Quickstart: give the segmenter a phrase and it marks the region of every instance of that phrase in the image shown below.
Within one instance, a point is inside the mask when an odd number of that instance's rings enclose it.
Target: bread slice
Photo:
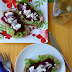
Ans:
[[[27,36],[30,32],[30,30],[28,26],[24,25],[25,29],[25,31],[28,33],[23,34],[22,37]],[[13,9],[9,9],[4,12],[7,12],[11,11],[15,13],[17,11],[11,10]],[[3,20],[3,22],[5,26],[6,29],[8,27],[8,23],[7,25]]]
[[[59,69],[60,65],[58,64],[57,63],[55,70]],[[57,59],[51,56],[53,59],[54,62],[55,60],[58,61]],[[23,72],[26,72],[26,65],[25,67]],[[44,55],[44,57],[47,57],[49,55]],[[39,60],[39,58],[38,58],[34,60]],[[33,59],[28,59],[31,60]],[[41,55],[40,54],[40,56],[41,56]],[[52,70],[52,72],[53,72],[53,71]]]
[[[33,23],[30,24],[27,19],[24,18],[24,21],[26,25],[37,26],[37,25],[34,20]],[[42,12],[40,16],[39,14],[39,20],[37,20],[41,23],[38,24],[42,25],[44,21],[44,16],[43,18]],[[33,9],[38,13],[36,10],[37,9],[34,9],[31,5],[29,6]],[[19,2],[21,3],[22,2],[23,4],[22,0]],[[17,7],[17,11],[20,11],[18,9]],[[24,14],[19,15],[22,16]],[[17,6],[18,8],[19,3]],[[27,4],[29,5],[28,2]],[[31,22],[31,21],[30,20],[30,22]]]

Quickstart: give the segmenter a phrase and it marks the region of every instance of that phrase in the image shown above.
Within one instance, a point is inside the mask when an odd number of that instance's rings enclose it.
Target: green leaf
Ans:
[[[26,21],[30,24],[33,24],[33,22],[31,21]]]
[[[28,0],[22,0],[22,3],[28,3]]]
[[[36,3],[40,2],[38,1],[34,2]]]
[[[53,60],[53,57],[50,55],[48,55],[48,59],[49,58]]]
[[[37,12],[41,17],[42,15],[42,14],[41,10],[37,10]]]
[[[5,28],[1,27],[0,28],[4,29]]]
[[[1,40],[3,38],[1,37],[0,37]]]
[[[1,24],[0,24],[3,28],[5,26]]]
[[[42,6],[43,4],[43,2],[41,1]]]
[[[4,39],[4,36],[1,37]]]
[[[46,27],[43,28],[46,29]]]
[[[26,29],[24,32],[23,30],[23,34],[26,34],[27,33]]]
[[[45,2],[46,2],[46,0],[42,0]]]
[[[39,8],[40,6],[40,1],[39,3]]]
[[[54,62],[55,64],[59,64],[58,60],[55,60]]]
[[[20,19],[23,19],[25,17],[22,15],[21,14]]]
[[[37,27],[38,25],[38,28],[41,28],[40,21],[35,21],[34,23],[35,23]]]
[[[43,29],[43,24],[42,27]]]
[[[38,7],[38,4],[35,6]]]
[[[17,5],[21,4],[20,3],[20,1],[17,1]]]
[[[4,31],[5,30],[0,30],[0,31]]]

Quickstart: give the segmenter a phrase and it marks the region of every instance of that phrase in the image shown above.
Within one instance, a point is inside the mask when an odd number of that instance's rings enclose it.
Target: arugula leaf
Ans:
[[[37,12],[41,17],[42,15],[42,14],[41,10],[37,10]]]
[[[31,21],[26,21],[30,24],[33,24],[33,22]]]
[[[54,63],[58,65],[59,64],[58,60],[55,60]]]
[[[39,29],[41,27],[40,22],[41,21],[36,21],[33,23],[37,24],[35,25],[38,26]]]
[[[23,19],[25,17],[22,15],[21,14],[20,19]]]
[[[22,0],[22,3],[28,3],[28,0]]]

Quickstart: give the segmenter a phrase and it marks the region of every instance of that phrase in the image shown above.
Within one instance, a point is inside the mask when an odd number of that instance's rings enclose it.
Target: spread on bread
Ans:
[[[21,16],[23,17],[20,19],[24,19],[22,20],[27,24],[32,26],[36,26],[40,27],[43,22],[44,22],[44,18],[42,14],[41,10],[38,10],[36,9],[28,3],[22,2],[23,1],[18,1],[17,8],[17,13]]]
[[[48,55],[46,56],[42,55],[38,57],[40,58],[37,60],[35,60],[27,59],[25,65],[26,63],[26,72],[53,72],[59,64],[59,62],[55,59],[54,61],[54,58],[52,56]],[[27,64],[28,62],[28,66]]]
[[[19,14],[24,16],[25,19],[33,22],[34,21],[39,21],[40,20],[39,15],[32,7],[31,9],[31,6],[25,3],[21,3],[20,1],[20,4],[18,6]]]
[[[6,28],[7,33],[11,35],[12,37],[16,38],[16,37],[20,38],[25,36],[29,34],[30,32],[29,26],[28,28],[23,21],[22,22],[19,16],[16,12],[16,11],[9,9],[3,13],[3,17],[0,19],[3,21]]]
[[[9,27],[15,31],[15,36],[17,33],[18,32],[23,32],[25,29],[23,22],[19,19],[19,15],[18,14],[11,11],[7,12],[4,12],[4,16],[0,19],[3,21],[7,24],[9,25]]]

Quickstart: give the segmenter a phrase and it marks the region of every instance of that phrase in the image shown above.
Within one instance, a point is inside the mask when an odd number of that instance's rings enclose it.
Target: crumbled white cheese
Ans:
[[[38,15],[37,13],[36,18]]]
[[[31,14],[27,15],[27,17],[25,18],[30,18],[30,15]]]
[[[28,15],[27,14],[27,18],[28,18],[32,17],[33,19],[33,13],[32,13]]]
[[[51,68],[54,69],[54,67]]]
[[[13,22],[14,18],[8,18],[8,22],[11,23]]]
[[[43,20],[43,17],[40,17],[40,22],[44,21]]]
[[[23,9],[26,9],[26,6],[24,4]]]
[[[33,22],[33,19],[30,20]]]
[[[17,20],[14,20],[13,23],[17,23]]]
[[[5,14],[6,18],[8,15],[13,15],[13,12],[8,12],[6,13]]]
[[[22,11],[19,11],[19,14],[22,14]]]
[[[13,29],[17,30],[21,28],[21,24],[15,24],[17,25],[12,24],[13,28]]]
[[[33,19],[33,13],[32,13],[30,15]]]
[[[56,66],[56,64],[53,65]]]
[[[31,66],[29,69],[30,72],[33,70],[34,70],[34,66]]]
[[[42,72],[42,71],[46,72],[46,69],[42,67],[44,66],[42,65],[40,65],[36,68],[37,72]]]
[[[5,21],[7,22],[8,21],[6,17],[4,17]]]
[[[34,20],[39,20],[35,17],[37,16],[34,16]]]
[[[36,13],[35,11],[34,15],[38,14]]]
[[[24,10],[24,14],[29,15],[31,12],[30,8],[29,10]]]
[[[52,66],[53,65],[48,62],[44,62],[46,63],[46,68],[47,66],[49,70]]]
[[[24,5],[27,5],[25,2]]]

